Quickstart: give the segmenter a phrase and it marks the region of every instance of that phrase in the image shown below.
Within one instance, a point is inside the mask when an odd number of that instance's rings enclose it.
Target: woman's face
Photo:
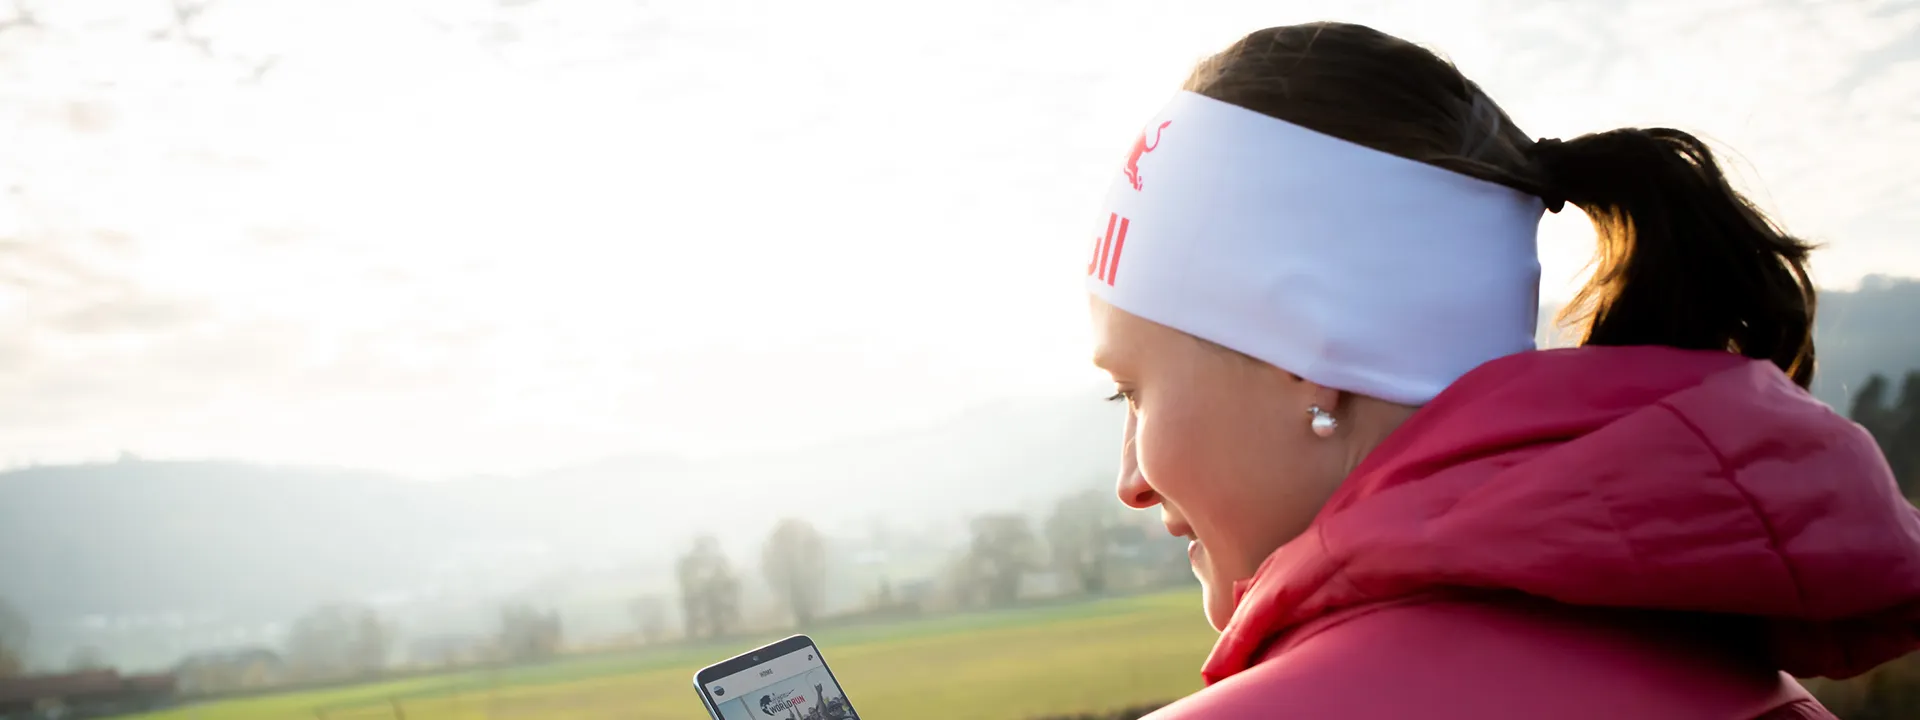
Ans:
[[[1094,362],[1109,373],[1129,406],[1117,492],[1122,502],[1141,510],[1158,505],[1169,533],[1190,538],[1190,560],[1203,587],[1206,615],[1215,629],[1223,629],[1234,610],[1233,583],[1250,577],[1273,551],[1302,532],[1335,489],[1343,475],[1337,441],[1322,439],[1310,432],[1310,406],[1334,407],[1340,396],[1266,364],[1211,346],[1183,333],[1148,321],[1093,299]]]

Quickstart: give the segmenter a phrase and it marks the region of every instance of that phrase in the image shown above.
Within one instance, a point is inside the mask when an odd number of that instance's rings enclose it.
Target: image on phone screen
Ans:
[[[696,678],[697,687],[704,695],[709,707],[722,720],[857,720],[857,715],[815,646],[803,636],[797,636],[704,669]]]

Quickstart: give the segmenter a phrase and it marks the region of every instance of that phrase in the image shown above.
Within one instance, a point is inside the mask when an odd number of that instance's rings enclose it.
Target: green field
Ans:
[[[1202,619],[1194,592],[1185,590],[1163,594],[896,623],[831,629],[813,632],[861,716],[874,719],[1025,718],[1048,714],[1098,711],[1176,698],[1199,688],[1198,669],[1215,635]],[[777,635],[720,646],[690,647],[561,661],[535,667],[453,674],[388,683],[226,701],[140,716],[141,720],[503,720],[704,720],[690,681],[693,672],[702,665]]]

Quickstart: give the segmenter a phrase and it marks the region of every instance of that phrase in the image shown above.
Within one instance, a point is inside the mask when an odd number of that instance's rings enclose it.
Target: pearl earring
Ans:
[[[1310,427],[1314,434],[1321,438],[1327,438],[1333,435],[1338,425],[1338,420],[1315,404],[1309,410],[1311,417]]]

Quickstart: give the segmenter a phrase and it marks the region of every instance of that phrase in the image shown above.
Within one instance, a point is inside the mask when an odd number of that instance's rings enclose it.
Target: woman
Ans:
[[[1624,129],[1561,141],[1530,139],[1474,84],[1431,52],[1362,26],[1320,24],[1260,30],[1199,65],[1172,102],[1150,122],[1109,193],[1088,271],[1099,363],[1129,406],[1118,495],[1133,508],[1158,507],[1170,534],[1187,537],[1208,620],[1222,633],[1202,672],[1208,687],[1152,718],[1831,718],[1792,676],[1853,676],[1920,646],[1920,514],[1902,498],[1870,436],[1805,393],[1814,371],[1809,245],[1782,233],[1728,186],[1704,144],[1674,129]],[[1534,351],[1538,218],[1569,203],[1587,212],[1601,236],[1598,272],[1576,299],[1586,321],[1583,348]]]

